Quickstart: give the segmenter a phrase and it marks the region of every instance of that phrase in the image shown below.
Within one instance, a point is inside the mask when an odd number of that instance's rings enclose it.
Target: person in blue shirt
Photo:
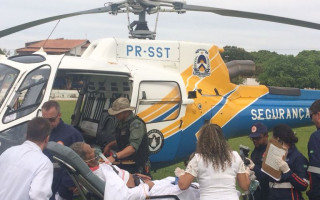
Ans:
[[[288,149],[288,152],[285,161],[279,157],[274,160],[276,165],[282,173],[279,181],[274,180],[270,177],[269,188],[270,186],[269,195],[269,200],[303,200],[302,194],[301,192],[306,190],[308,186],[307,177],[308,179],[307,171],[307,167],[308,163],[306,158],[299,152],[295,145],[299,141],[292,130],[288,125],[284,124],[279,124],[273,128],[273,138],[275,139],[286,148]]]
[[[80,132],[72,126],[65,124],[61,118],[60,106],[57,101],[50,100],[44,103],[42,107],[42,116],[48,120],[52,129],[51,135],[50,136],[49,141],[53,141],[61,144],[66,146],[70,146],[76,142],[82,142],[83,138]],[[62,169],[56,164],[54,164],[54,173],[52,186],[52,190],[53,196],[49,199],[54,200],[56,195],[58,195],[64,199],[71,200],[73,196],[73,190],[75,186],[71,178],[66,171]],[[49,152],[45,150],[44,152],[52,161],[52,157]]]
[[[255,147],[252,153],[251,154],[251,159],[254,164],[253,166],[255,166],[250,170],[254,171],[257,180],[259,181],[260,185],[255,192],[251,195],[249,197],[250,200],[266,200],[268,199],[269,187],[269,180],[268,175],[261,171],[262,165],[263,155],[266,150],[268,142],[268,130],[266,126],[262,123],[260,122],[256,122],[258,123],[253,124],[251,128],[251,131],[249,136],[253,143]]]
[[[319,200],[320,198],[320,99],[314,102],[309,108],[310,112],[310,117],[315,125],[317,129],[310,137],[308,144],[308,150],[309,164],[308,171],[310,183],[310,190],[306,192],[310,200]]]

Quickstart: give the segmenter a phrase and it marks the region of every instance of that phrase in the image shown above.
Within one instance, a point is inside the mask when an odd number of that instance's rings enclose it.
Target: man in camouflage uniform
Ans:
[[[118,122],[114,132],[115,140],[106,145],[104,149],[104,154],[109,154],[110,156],[108,158],[109,161],[113,163],[116,161],[120,162],[119,167],[128,171],[131,173],[140,173],[150,175],[149,147],[145,122],[137,116],[133,114],[134,107],[130,107],[129,100],[123,97],[120,97],[113,102],[112,107],[108,111],[110,115],[113,115],[117,118]],[[111,148],[117,146],[118,150],[119,151],[115,152],[111,151],[111,156],[110,153]]]

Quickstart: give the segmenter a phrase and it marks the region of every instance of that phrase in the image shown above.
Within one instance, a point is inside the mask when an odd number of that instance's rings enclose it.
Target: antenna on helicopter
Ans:
[[[44,43],[41,48],[43,48],[44,51],[45,45],[54,31],[59,23],[60,22],[60,18],[58,21],[49,35]]]

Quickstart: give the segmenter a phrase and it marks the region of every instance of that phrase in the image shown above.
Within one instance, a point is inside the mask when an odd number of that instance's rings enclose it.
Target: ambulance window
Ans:
[[[0,106],[2,105],[4,100],[11,88],[14,83],[15,80],[19,73],[19,71],[13,68],[6,65],[0,64],[0,101]]]
[[[37,109],[41,102],[44,95],[47,83],[50,73],[50,66],[44,66],[34,70],[27,75],[19,88],[16,92],[15,96],[8,107],[3,122],[6,123],[22,117],[27,115]]]
[[[145,81],[140,84],[138,100],[137,111],[138,116],[142,118],[146,123],[152,123],[164,121],[173,120],[177,118],[179,114],[180,109],[182,100],[181,98],[181,94],[179,86],[176,82],[159,81],[155,81],[149,82]]]

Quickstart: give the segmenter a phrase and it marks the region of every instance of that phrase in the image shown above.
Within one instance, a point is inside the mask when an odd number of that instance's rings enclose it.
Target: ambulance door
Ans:
[[[181,127],[181,118],[184,114],[185,108],[182,104],[182,98],[181,91],[180,87],[178,83],[174,81],[142,81],[140,84],[139,89],[137,105],[136,111],[138,116],[144,120],[147,125],[149,142],[149,147],[151,154],[155,154],[160,152],[164,145],[164,139],[172,136],[179,132]],[[171,152],[175,152],[175,149],[171,149]],[[174,153],[170,154],[174,156]]]
[[[8,58],[6,65],[15,67],[23,71],[22,75],[15,84],[13,92],[6,97],[5,105],[0,114],[0,154],[9,147],[20,144],[24,141],[27,127],[27,122],[40,114],[42,104],[49,99],[55,75],[59,64],[63,56],[51,56],[32,54],[33,55],[16,56]]]

